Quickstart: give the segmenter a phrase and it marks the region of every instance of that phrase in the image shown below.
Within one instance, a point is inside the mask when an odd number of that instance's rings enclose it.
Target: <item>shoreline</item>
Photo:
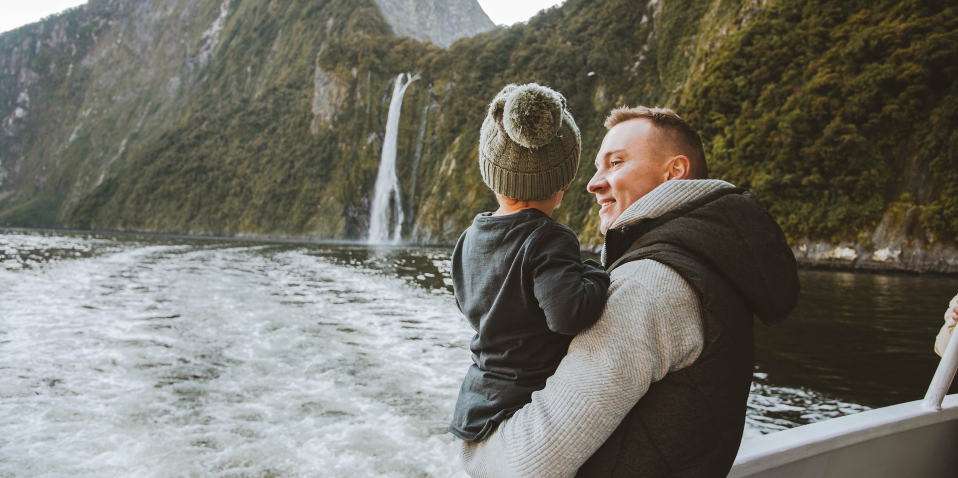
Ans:
[[[799,269],[808,271],[841,272],[884,275],[924,277],[939,277],[958,278],[958,272],[954,271],[928,270],[920,270],[903,267],[892,267],[887,264],[876,265],[869,263],[857,265],[847,261],[835,262],[819,261],[796,258],[797,264]]]
[[[939,243],[930,245],[919,242],[909,242],[905,240],[899,240],[880,249],[867,248],[857,243],[842,243],[834,245],[804,241],[796,245],[790,245],[800,267],[809,270],[830,270],[839,271],[912,275],[926,275],[958,277],[958,249],[953,245],[949,246]]]
[[[81,229],[56,226],[31,227],[0,225],[0,231],[7,230],[51,231],[72,232],[90,234],[109,234],[113,233],[158,236],[179,237],[197,239],[221,239],[243,241],[241,240],[286,243],[348,245],[357,245],[375,247],[398,247],[453,248],[455,244],[405,242],[396,244],[382,243],[372,243],[361,240],[340,239],[317,236],[244,233],[229,234],[225,233],[185,232],[162,231],[143,229]]]
[[[834,246],[823,243],[802,242],[791,246],[799,268],[805,270],[920,276],[958,277],[958,249],[939,245],[930,248],[919,246],[902,246],[889,252],[888,248],[877,251],[869,251],[860,245],[847,243]],[[56,231],[95,234],[109,234],[113,233],[179,237],[197,239],[215,239],[260,241],[286,243],[358,245],[377,247],[419,247],[451,249],[455,244],[406,242],[397,244],[374,244],[359,240],[349,240],[303,235],[291,235],[244,233],[231,234],[161,231],[141,229],[77,229],[57,226],[27,227],[0,225],[0,230]],[[599,253],[600,249],[581,248],[582,254],[593,256]]]

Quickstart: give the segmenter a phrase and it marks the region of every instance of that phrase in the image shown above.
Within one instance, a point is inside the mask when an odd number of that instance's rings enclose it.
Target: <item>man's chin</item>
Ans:
[[[612,223],[608,223],[605,221],[601,221],[599,227],[600,232],[602,235],[606,235],[609,228],[610,228],[611,224]]]
[[[608,211],[600,210],[599,214],[600,218],[600,225],[599,227],[601,234],[606,235],[607,231],[611,228],[615,221],[618,217],[618,213],[613,217],[608,217],[611,215],[607,214],[613,211]]]

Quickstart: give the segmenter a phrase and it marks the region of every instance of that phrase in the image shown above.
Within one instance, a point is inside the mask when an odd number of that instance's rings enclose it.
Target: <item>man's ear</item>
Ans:
[[[677,155],[668,159],[666,163],[666,168],[667,180],[680,179],[687,179],[689,176],[691,167],[690,160],[684,155]]]

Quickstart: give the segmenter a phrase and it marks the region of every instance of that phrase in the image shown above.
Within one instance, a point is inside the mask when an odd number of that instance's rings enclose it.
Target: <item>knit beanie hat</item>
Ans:
[[[580,152],[580,133],[571,115],[567,110],[565,98],[553,89],[532,83],[519,86],[512,84],[505,86],[494,99],[481,128],[479,147],[479,163],[483,180],[494,192],[518,200],[536,200],[548,198],[570,183],[574,178],[578,169]]]

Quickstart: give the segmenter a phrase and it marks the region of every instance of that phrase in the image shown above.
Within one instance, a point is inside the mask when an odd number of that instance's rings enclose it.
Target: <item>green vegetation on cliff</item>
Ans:
[[[876,226],[889,205],[903,197],[924,206],[923,222],[950,240],[958,234],[958,97],[958,8],[945,2],[919,1],[779,1],[720,48],[682,105],[688,119],[701,129],[714,175],[755,190],[792,239],[807,237],[837,240],[853,237]],[[921,173],[931,171],[934,179],[922,182]]]
[[[494,198],[482,183],[476,167],[478,132],[489,100],[506,83],[538,81],[564,92],[583,132],[583,166],[557,217],[581,230],[585,239],[597,242],[594,201],[585,191],[593,156],[603,135],[602,121],[610,109],[638,97],[661,103],[671,99],[675,79],[686,80],[696,58],[660,53],[672,48],[694,49],[694,29],[680,30],[678,18],[703,18],[701,2],[674,2],[655,11],[633,1],[571,1],[533,17],[528,24],[498,29],[454,44],[448,51],[393,35],[371,3],[311,2],[309,7],[292,1],[284,8],[294,19],[249,1],[227,26],[203,91],[192,112],[131,167],[99,187],[71,212],[70,224],[81,227],[128,228],[201,232],[291,234],[359,238],[365,234],[368,203],[377,170],[391,82],[399,72],[412,71],[423,76],[407,92],[400,131],[399,168],[409,238],[424,242],[452,242],[477,212],[494,208]],[[261,59],[283,65],[285,72],[264,77],[265,89],[251,92],[233,81]],[[310,132],[310,104],[315,105],[318,78],[333,92],[331,120]],[[716,10],[731,22],[740,6],[728,1]],[[666,47],[652,47],[659,29],[673,32]],[[672,19],[656,24],[654,16]],[[222,94],[228,84],[232,95]]]
[[[397,159],[409,240],[450,244],[478,212],[492,208],[495,200],[482,183],[477,166],[478,131],[489,100],[506,83],[537,81],[563,92],[583,133],[581,170],[556,217],[576,229],[587,244],[598,244],[594,200],[584,191],[603,134],[602,120],[613,106],[643,104],[673,107],[702,131],[714,176],[753,188],[792,239],[855,240],[874,228],[886,212],[907,201],[922,207],[922,224],[947,242],[958,236],[958,80],[958,11],[944,1],[864,2],[778,0],[761,9],[752,1],[673,0],[660,2],[570,0],[523,23],[455,42],[448,50],[394,35],[373,1],[234,0],[211,59],[162,133],[126,155],[127,160],[69,209],[66,223],[72,226],[220,233],[257,233],[362,239],[380,155],[392,82],[401,71],[421,74],[405,95]]]
[[[349,197],[376,176],[371,167],[343,181],[340,143],[359,141],[363,129],[379,129],[379,124],[311,134],[313,78],[317,52],[326,38],[343,32],[388,38],[388,27],[375,21],[377,13],[372,4],[360,9],[343,0],[328,2],[245,3],[225,28],[216,60],[210,64],[206,80],[192,96],[193,102],[175,125],[138,157],[136,163],[119,175],[111,176],[71,212],[71,223],[84,227],[130,228],[170,231],[230,233],[255,232],[288,234],[309,233],[337,238],[345,235],[341,210],[335,206],[362,199]],[[370,117],[349,107],[338,113],[361,123]],[[338,16],[338,22],[326,28],[327,20]]]
[[[183,116],[184,109],[193,99],[197,83],[203,83],[211,48],[219,37],[218,18],[223,16],[221,0],[180,0],[170,8],[159,8],[156,4],[134,0],[91,0],[88,4],[0,36],[0,224],[31,225],[63,225],[68,211],[83,197],[110,175],[119,173]]]
[[[74,145],[69,144],[78,138],[74,135],[66,146],[51,140],[58,130],[66,127],[67,118],[79,110],[90,82],[89,71],[71,67],[76,59],[92,52],[104,12],[92,5],[87,12],[75,8],[54,19],[45,19],[38,28],[48,34],[47,42],[40,42],[29,30],[21,29],[0,35],[0,222],[27,226],[48,225],[63,222],[60,214],[69,175],[75,171],[75,161],[53,162],[37,162],[26,167],[14,163],[14,158],[30,155],[37,157],[51,155],[59,149],[69,154],[88,154],[90,144],[85,137]],[[9,186],[28,174],[32,181],[17,194]],[[51,48],[63,37],[73,40],[70,48]]]

